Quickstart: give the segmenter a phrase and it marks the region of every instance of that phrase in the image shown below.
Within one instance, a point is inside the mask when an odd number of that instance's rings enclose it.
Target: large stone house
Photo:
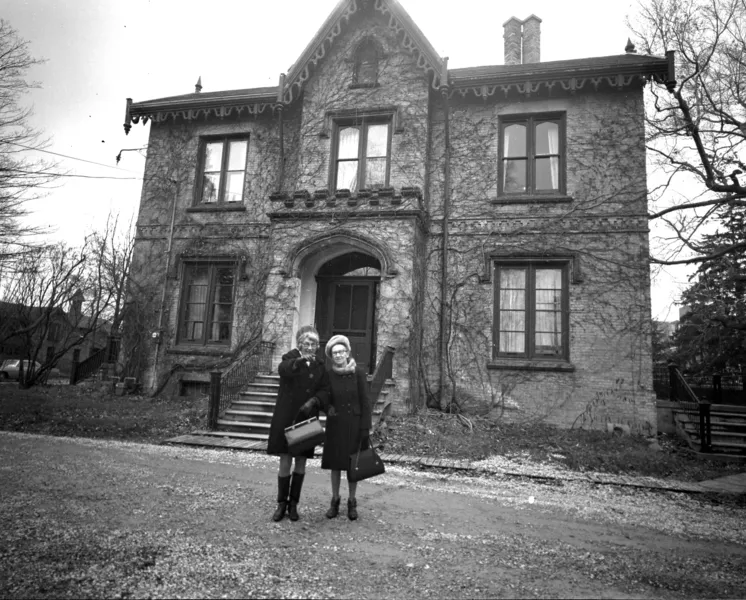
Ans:
[[[392,371],[395,404],[401,411],[437,399],[477,410],[504,410],[506,418],[539,419],[559,425],[604,428],[611,422],[642,432],[656,431],[656,410],[652,385],[643,88],[673,80],[672,59],[637,54],[630,44],[621,55],[540,63],[540,18],[510,19],[504,25],[505,64],[450,70],[397,0],[342,0],[276,87],[200,92],[140,102],[127,101],[125,131],[136,123],[150,123],[150,137],[133,265],[152,338],[142,376],[145,388],[160,389],[169,378],[187,385],[259,339],[275,343],[273,365],[293,344],[298,326],[314,322],[324,340],[339,332],[351,338],[355,358],[371,372],[387,347],[395,348]]]

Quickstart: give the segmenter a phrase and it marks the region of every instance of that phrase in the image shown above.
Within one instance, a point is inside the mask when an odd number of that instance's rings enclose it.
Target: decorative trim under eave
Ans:
[[[128,112],[131,123],[138,124],[141,120],[144,125],[150,120],[157,123],[163,122],[173,118],[182,118],[188,121],[213,117],[221,119],[236,116],[257,116],[268,110],[273,113],[280,105],[275,102],[259,102],[257,103],[248,103],[239,105],[202,107],[178,109],[169,108],[160,110],[156,108],[148,109],[129,108]]]
[[[397,35],[403,34],[401,42],[404,47],[416,60],[417,67],[421,69],[425,74],[432,74],[433,77],[432,84],[433,89],[440,89],[442,64],[432,64],[423,48],[421,48],[413,36],[399,23],[387,4],[382,0],[375,0],[374,9],[378,11],[383,15],[389,17],[388,27]]]
[[[539,81],[528,80],[521,82],[517,81],[498,84],[465,85],[461,86],[456,83],[450,91],[450,98],[457,94],[464,98],[469,94],[486,99],[501,91],[506,99],[512,92],[529,97],[538,93],[543,89],[549,94],[556,85],[558,90],[574,94],[581,90],[587,85],[597,91],[600,85],[607,85],[613,88],[621,89],[627,87],[636,82],[642,85],[650,81],[653,76],[641,74],[618,74],[598,76],[553,78]]]
[[[302,90],[311,73],[310,66],[315,67],[331,47],[334,40],[342,33],[342,21],[348,22],[351,16],[356,13],[358,9],[356,0],[351,0],[345,11],[340,16],[328,32],[316,49],[313,55],[306,60],[298,75],[294,75],[288,85],[284,93],[283,98],[284,102],[288,104],[292,102],[297,96],[299,97]]]

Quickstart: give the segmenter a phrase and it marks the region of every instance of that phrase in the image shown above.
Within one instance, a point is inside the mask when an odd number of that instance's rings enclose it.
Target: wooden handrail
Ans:
[[[372,379],[369,384],[369,393],[371,404],[375,404],[386,380],[392,378],[393,356],[395,352],[395,348],[391,346],[386,346],[374,372]]]

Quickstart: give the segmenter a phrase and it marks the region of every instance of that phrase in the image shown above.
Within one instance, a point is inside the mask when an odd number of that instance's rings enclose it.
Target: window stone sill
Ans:
[[[228,346],[218,347],[191,346],[183,345],[166,349],[165,353],[172,355],[206,356],[213,357],[225,357],[230,355],[230,349]]]
[[[534,360],[508,359],[493,359],[487,362],[487,369],[494,370],[534,371],[567,372],[575,372],[575,366],[571,363],[564,361]]]
[[[564,195],[540,196],[536,196],[501,196],[496,199],[491,200],[491,203],[495,205],[524,204],[569,203],[574,201],[573,197]]]
[[[197,213],[202,212],[246,212],[246,206],[241,203],[231,203],[229,204],[205,205],[194,206],[186,208],[186,212],[193,212]]]

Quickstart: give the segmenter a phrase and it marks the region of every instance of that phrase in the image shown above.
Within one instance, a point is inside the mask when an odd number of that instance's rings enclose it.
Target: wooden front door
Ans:
[[[378,281],[368,278],[343,278],[318,278],[318,286],[316,310],[316,322],[321,338],[322,346],[334,335],[345,335],[350,341],[352,358],[369,374],[372,370],[375,355],[374,340],[374,323],[376,287]]]

